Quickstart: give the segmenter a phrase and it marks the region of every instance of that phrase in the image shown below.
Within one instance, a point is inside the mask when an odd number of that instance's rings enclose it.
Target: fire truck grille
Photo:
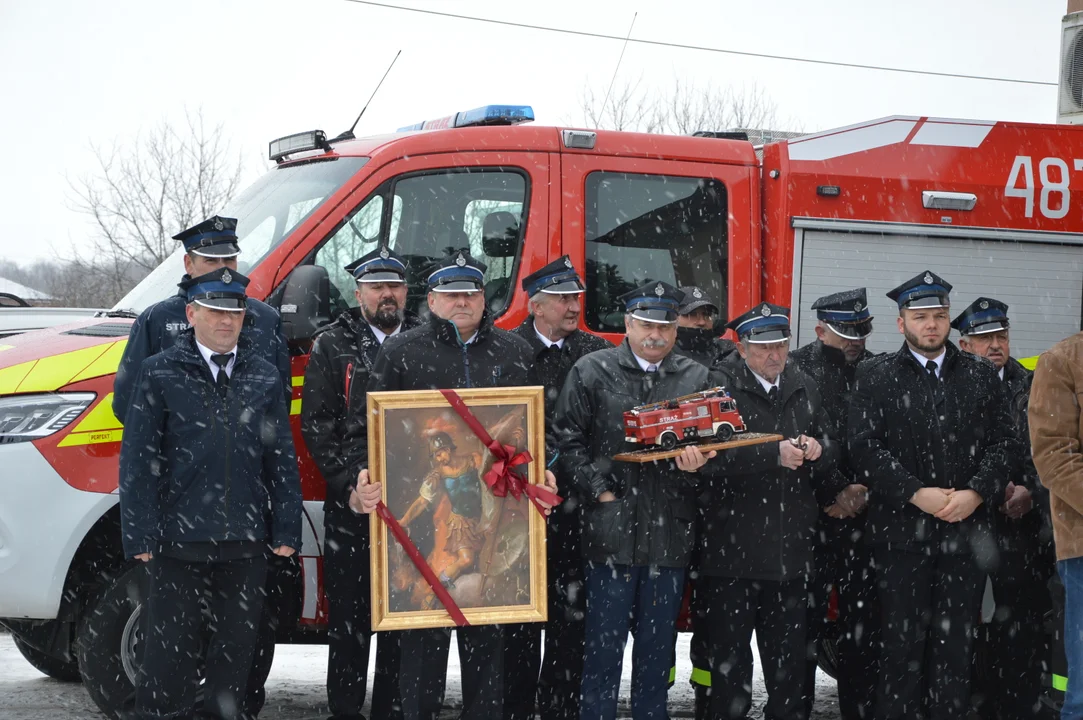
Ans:
[[[69,335],[101,337],[120,337],[129,335],[131,328],[131,324],[115,323],[104,323],[102,324],[79,328],[67,331],[61,334]]]

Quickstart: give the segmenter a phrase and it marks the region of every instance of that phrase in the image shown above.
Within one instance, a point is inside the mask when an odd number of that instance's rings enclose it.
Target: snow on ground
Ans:
[[[81,685],[55,681],[44,676],[27,663],[14,646],[10,635],[2,634],[0,638],[0,718],[7,720],[100,719],[104,717],[95,707]],[[323,645],[303,646],[279,645],[267,687],[267,704],[260,716],[262,720],[312,720],[326,718],[325,687],[327,648]],[[675,718],[693,716],[693,692],[687,680],[690,674],[688,647],[690,635],[682,633],[679,639],[677,681],[669,695],[670,715]],[[820,673],[817,682],[817,703],[811,720],[838,720],[838,707],[834,681]],[[454,641],[451,647],[445,712],[441,715],[448,720],[457,717],[461,702],[457,652]],[[626,651],[621,692],[621,719],[629,716],[631,645],[630,641]],[[765,697],[762,675],[757,667],[754,683],[755,706],[751,718],[759,717]]]

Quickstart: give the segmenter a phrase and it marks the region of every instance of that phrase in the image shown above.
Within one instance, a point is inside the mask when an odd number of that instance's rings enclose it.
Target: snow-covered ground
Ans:
[[[26,662],[15,647],[9,634],[0,635],[0,718],[7,720],[99,719],[104,717],[95,707],[81,685],[59,682],[45,677]],[[301,646],[279,645],[267,687],[267,704],[260,717],[265,720],[313,720],[327,717],[325,701],[326,646]],[[674,717],[692,717],[693,694],[687,680],[690,674],[688,655],[689,634],[681,634],[678,652],[678,681],[670,691],[670,714]],[[839,717],[834,681],[820,673],[818,677],[816,707],[812,720],[835,720]],[[450,655],[445,718],[455,718],[461,702],[457,655],[453,641]],[[625,657],[621,696],[621,717],[628,717],[627,701],[630,694],[631,643]],[[757,666],[754,689],[756,704],[751,717],[759,717],[765,695],[762,677]]]

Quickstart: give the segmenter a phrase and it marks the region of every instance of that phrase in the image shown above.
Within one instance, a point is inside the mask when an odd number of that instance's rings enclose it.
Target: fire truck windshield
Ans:
[[[341,157],[335,160],[280,167],[270,170],[215,214],[238,219],[237,233],[241,250],[237,269],[247,275],[302,222],[349,179],[364,166],[369,158]],[[132,310],[140,313],[147,307],[177,292],[176,286],[183,274],[183,248],[179,247],[115,305],[114,310]]]

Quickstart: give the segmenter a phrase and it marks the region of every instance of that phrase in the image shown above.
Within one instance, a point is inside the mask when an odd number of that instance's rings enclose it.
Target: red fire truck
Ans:
[[[883,351],[900,345],[885,291],[928,267],[952,282],[961,306],[981,293],[1011,304],[1015,354],[1030,357],[1080,328],[1083,296],[1083,131],[1080,127],[908,117],[885,118],[764,146],[732,138],[663,136],[530,125],[529,107],[492,106],[444,119],[441,129],[415,129],[358,139],[308,132],[271,143],[274,168],[217,213],[238,218],[242,271],[252,279],[248,293],[280,308],[293,355],[293,414],[306,513],[299,563],[281,575],[278,636],[264,638],[267,659],[275,642],[320,642],[325,621],[322,580],[324,482],[308,456],[297,428],[306,357],[315,328],[346,309],[355,285],[343,266],[385,242],[407,259],[412,275],[408,304],[414,311],[424,306],[423,266],[450,247],[465,247],[488,264],[486,301],[499,326],[511,329],[527,317],[527,300],[518,280],[567,252],[587,278],[581,329],[619,340],[624,326],[618,296],[650,279],[703,288],[725,318],[763,300],[792,306],[795,343],[813,340],[812,299],[843,288],[866,285],[878,326],[869,348]],[[116,490],[122,424],[110,412],[113,378],[135,313],[175,292],[183,270],[179,249],[106,314],[72,324],[0,340],[0,614],[27,659],[50,676],[82,680],[105,711],[129,694],[136,665],[140,604],[139,572],[121,554]]]
[[[701,438],[714,438],[721,442],[728,440],[735,434],[746,430],[734,400],[721,386],[666,401],[634,407],[623,414],[626,441],[644,446],[659,445],[668,450],[675,448],[679,442],[692,441]]]

